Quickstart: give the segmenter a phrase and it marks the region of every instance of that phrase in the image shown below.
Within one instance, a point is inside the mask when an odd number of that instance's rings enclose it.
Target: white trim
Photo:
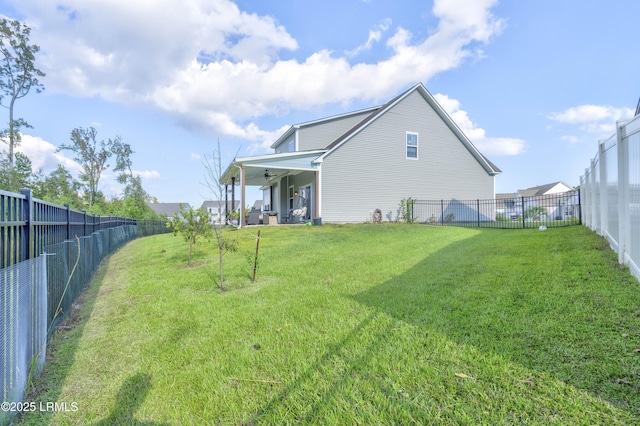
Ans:
[[[372,112],[381,107],[376,105],[375,107],[371,107],[359,110],[335,115],[315,120],[305,122],[297,124],[293,126],[298,129],[302,127],[313,125],[337,119],[344,118],[349,116]]]
[[[246,157],[239,157],[234,160],[235,163],[262,160],[275,160],[283,158],[294,157],[298,156],[300,157],[309,155],[310,156],[325,153],[327,150],[311,150],[309,151],[303,151],[280,153],[276,153],[268,154]]]
[[[245,168],[263,168],[281,170],[285,170],[308,171],[313,171],[317,169],[318,168],[311,167],[307,168],[301,167],[277,166],[273,165],[275,164],[266,163],[264,164],[244,164]]]

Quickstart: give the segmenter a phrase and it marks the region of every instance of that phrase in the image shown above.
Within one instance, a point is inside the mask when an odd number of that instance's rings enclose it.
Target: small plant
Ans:
[[[525,217],[529,219],[538,220],[540,220],[540,217],[545,215],[548,213],[546,209],[542,206],[529,206],[525,211]]]
[[[415,200],[410,197],[408,198],[403,198],[400,203],[400,215],[399,219],[406,223],[413,223],[417,220],[417,216],[414,216],[414,208]]]
[[[437,220],[437,217],[433,214],[432,214],[429,219],[429,224],[436,224]]]
[[[505,214],[499,213],[497,213],[496,216],[496,221],[501,222],[506,222],[510,221],[509,216],[508,218]]]
[[[190,266],[192,255],[193,247],[197,242],[198,239],[202,238],[209,239],[213,233],[209,223],[210,219],[210,214],[207,210],[202,208],[198,209],[190,208],[181,205],[181,210],[172,221],[167,222],[166,226],[172,230],[174,236],[181,234],[185,241],[189,243],[189,252],[188,263]]]
[[[234,222],[232,221],[236,221],[239,219],[240,215],[241,214],[237,211],[233,211],[229,213],[229,218],[231,221],[232,224]]]

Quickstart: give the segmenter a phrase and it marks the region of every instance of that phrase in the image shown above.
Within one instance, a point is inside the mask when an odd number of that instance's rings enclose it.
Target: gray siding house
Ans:
[[[172,220],[180,211],[183,206],[187,208],[187,209],[191,208],[190,204],[185,202],[186,203],[148,203],[148,205],[154,212],[160,216],[166,216],[168,220]]]
[[[439,199],[493,199],[495,191],[494,178],[501,171],[478,151],[422,84],[418,84],[381,106],[295,125],[289,128],[272,146],[274,153],[259,156],[235,158],[223,175],[223,183],[231,185],[240,185],[243,200],[246,185],[260,186],[263,190],[263,210],[279,223],[294,223],[319,218],[326,223],[354,223],[370,221],[375,210],[381,209],[384,221],[397,221],[400,200],[409,197],[428,200]]]

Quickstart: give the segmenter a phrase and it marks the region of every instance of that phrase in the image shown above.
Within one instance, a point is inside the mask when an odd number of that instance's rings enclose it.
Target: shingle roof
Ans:
[[[561,184],[571,189],[572,187],[561,181],[551,183],[542,185],[528,188],[525,190],[519,190],[519,193],[522,194],[526,192],[527,196],[539,196],[544,195],[551,189],[557,185]]]
[[[211,200],[206,200],[208,201],[204,201],[201,207],[206,209],[209,208],[217,209],[219,207],[224,207],[225,203],[225,201]],[[234,209],[232,210],[236,210],[238,209],[240,205],[240,201],[239,200],[235,200]],[[229,200],[229,205],[231,204],[231,200]]]
[[[185,206],[187,208],[191,208],[189,203],[183,202],[185,203],[148,203],[149,207],[157,214],[162,216],[173,217],[181,210],[181,206]]]

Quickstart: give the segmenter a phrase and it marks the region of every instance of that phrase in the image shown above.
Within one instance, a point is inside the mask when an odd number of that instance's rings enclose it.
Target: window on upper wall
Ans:
[[[293,140],[289,141],[288,148],[288,152],[294,152],[295,150],[295,141],[292,139]]]
[[[406,132],[406,159],[418,159],[418,133]]]

